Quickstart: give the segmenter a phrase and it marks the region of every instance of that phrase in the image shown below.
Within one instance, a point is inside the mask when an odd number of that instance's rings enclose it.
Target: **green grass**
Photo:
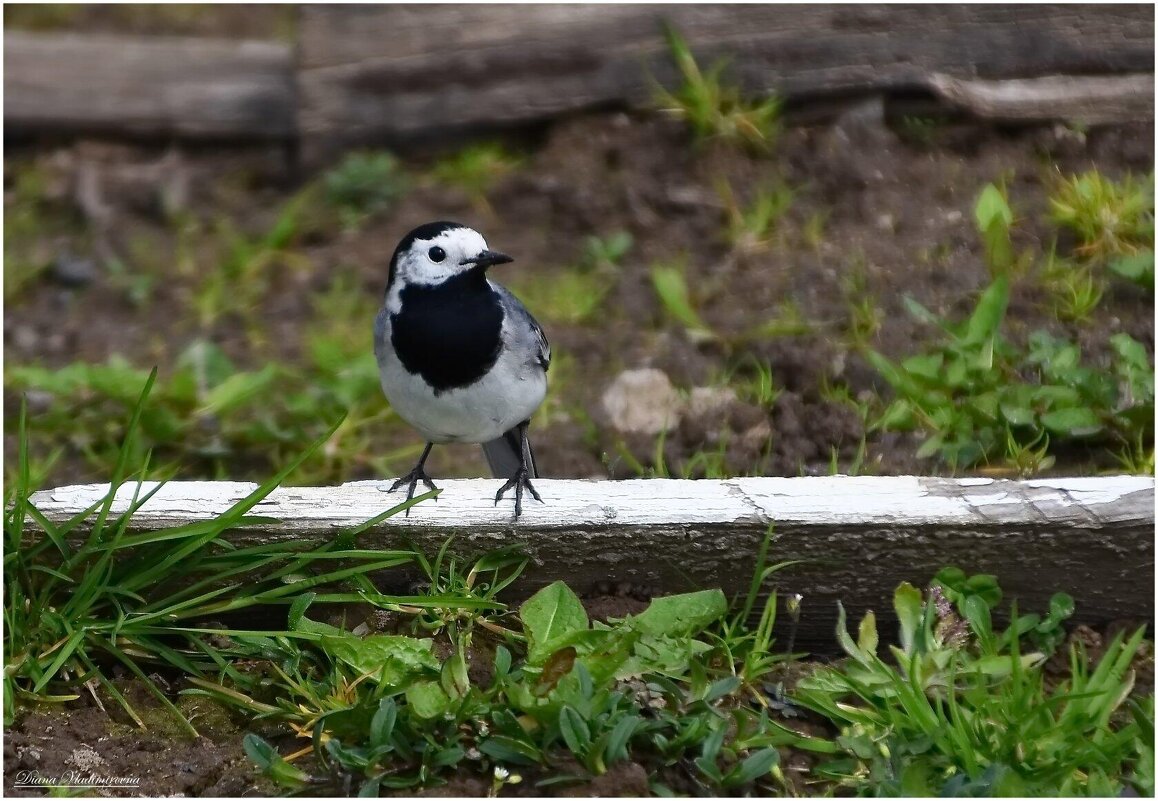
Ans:
[[[705,340],[714,338],[715,334],[699,314],[696,298],[691,291],[686,277],[687,267],[684,259],[671,263],[656,263],[651,266],[650,273],[652,285],[666,317],[682,325],[688,336],[695,340]]]
[[[462,190],[477,208],[488,213],[493,213],[486,196],[496,182],[513,173],[521,166],[523,159],[497,142],[471,145],[453,154],[443,157],[432,166],[429,173],[431,179],[437,183]]]
[[[377,366],[367,339],[378,301],[353,278],[353,270],[339,270],[327,289],[312,295],[312,311],[302,333],[304,356],[294,361],[269,360],[258,370],[240,370],[221,348],[207,339],[197,339],[175,357],[143,408],[134,458],[139,460],[145,450],[155,451],[149,477],[167,477],[177,474],[237,478],[275,469],[319,436],[333,419],[345,417],[325,448],[314,452],[291,477],[293,482],[307,484],[340,483],[359,475],[389,475],[418,452],[413,442],[399,448],[384,444],[400,431],[401,422],[381,395]],[[59,368],[40,365],[7,365],[5,382],[13,391],[39,393],[46,406],[30,423],[33,459],[42,464],[50,453],[68,451],[79,455],[94,476],[106,475],[115,463],[123,440],[125,420],[148,373],[117,356],[102,364],[75,362]]]
[[[738,87],[725,82],[723,75],[727,64],[721,61],[705,72],[700,69],[685,40],[672,28],[668,27],[665,33],[672,56],[681,75],[682,83],[675,91],[658,90],[660,107],[687,122],[697,142],[717,140],[765,153],[771,151],[781,131],[781,102],[774,96],[753,100],[745,99]]]
[[[28,460],[27,415],[20,412],[18,469],[6,492],[4,572],[5,722],[11,726],[19,703],[60,703],[75,699],[81,684],[95,682],[139,725],[145,726],[142,718],[108,677],[109,665],[118,664],[129,671],[192,735],[196,730],[149,675],[159,665],[197,678],[230,671],[228,650],[214,645],[214,635],[244,633],[196,626],[195,621],[262,606],[277,608],[303,592],[363,573],[410,562],[414,554],[360,549],[354,545],[359,532],[412,504],[402,504],[362,526],[321,544],[290,540],[243,548],[232,547],[222,538],[223,532],[268,521],[249,512],[328,439],[332,428],[244,498],[213,519],[174,528],[130,533],[131,516],[161,487],[148,487],[138,479],[148,473],[149,453],[136,462],[136,442],[155,377],[155,370],[138,391],[107,493],[91,507],[64,523],[53,523],[30,502],[34,487]],[[118,491],[130,501],[125,512],[112,512]],[[351,600],[349,595],[327,593],[315,598],[325,602]]]
[[[732,248],[741,252],[755,252],[765,249],[771,245],[773,238],[782,225],[783,217],[791,207],[795,197],[795,191],[786,185],[780,184],[758,188],[748,205],[743,205],[737,200],[730,184],[722,180],[718,186],[718,191],[725,206],[726,224],[726,239]]]
[[[4,299],[7,304],[15,301],[50,268],[54,259],[59,256],[57,243],[66,242],[80,253],[87,244],[88,236],[77,216],[62,204],[49,198],[49,184],[52,179],[48,169],[38,164],[16,163],[11,166],[12,186],[5,189],[4,220]]]
[[[389,209],[407,192],[409,182],[397,158],[387,151],[372,152],[356,152],[346,155],[339,164],[327,171],[321,178],[326,204],[336,212],[344,229],[355,230],[363,225],[368,219]]]

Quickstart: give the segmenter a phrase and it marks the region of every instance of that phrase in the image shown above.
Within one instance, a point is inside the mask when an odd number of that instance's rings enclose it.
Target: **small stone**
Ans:
[[[82,771],[91,772],[99,768],[105,764],[105,761],[91,746],[83,745],[73,751],[67,759],[67,763]]]
[[[678,425],[681,415],[682,400],[664,371],[653,368],[626,370],[618,375],[603,394],[602,404],[613,428],[622,433],[638,433],[654,435]]]
[[[738,399],[734,390],[729,387],[696,387],[691,390],[687,406],[687,415],[694,417],[699,417],[711,415],[724,411]]]
[[[77,257],[67,252],[58,256],[52,263],[51,274],[54,280],[63,285],[70,287],[83,287],[93,282],[97,276],[97,270],[94,260]]]

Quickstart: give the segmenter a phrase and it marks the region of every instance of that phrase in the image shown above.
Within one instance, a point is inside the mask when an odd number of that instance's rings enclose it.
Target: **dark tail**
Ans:
[[[487,462],[494,477],[507,479],[513,477],[521,466],[520,451],[520,427],[516,426],[498,438],[482,445]],[[539,478],[529,437],[526,441],[527,451],[526,455],[527,465],[531,478]]]

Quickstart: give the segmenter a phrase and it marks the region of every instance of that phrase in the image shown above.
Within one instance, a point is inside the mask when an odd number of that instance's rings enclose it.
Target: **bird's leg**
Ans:
[[[536,500],[542,503],[542,499],[531,483],[530,478],[528,464],[529,445],[527,435],[528,420],[519,425],[520,443],[520,466],[516,473],[500,488],[495,497],[495,505],[512,486],[515,490],[515,520],[521,515],[521,508],[522,496],[525,488]]]
[[[393,492],[403,485],[408,485],[407,501],[412,499],[417,485],[420,481],[431,490],[437,489],[424,469],[424,464],[432,449],[433,443],[428,441],[415,467],[407,474],[399,478],[386,492]],[[408,516],[411,509],[407,508],[405,515]]]

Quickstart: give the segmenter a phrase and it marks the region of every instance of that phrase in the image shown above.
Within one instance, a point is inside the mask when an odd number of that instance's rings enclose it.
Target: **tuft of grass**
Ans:
[[[762,187],[757,190],[749,205],[741,206],[728,182],[722,179],[716,188],[724,204],[727,221],[726,236],[730,247],[741,252],[752,252],[766,249],[784,216],[791,207],[795,197],[795,191],[781,182],[769,187]]]
[[[18,703],[58,703],[76,699],[78,687],[99,684],[140,727],[146,723],[106,675],[110,664],[123,665],[194,737],[198,733],[149,674],[159,664],[193,677],[234,672],[228,665],[228,649],[215,644],[215,635],[246,634],[242,632],[195,627],[193,621],[260,606],[279,606],[301,592],[364,573],[410,562],[412,554],[358,549],[353,544],[359,532],[414,504],[402,504],[322,545],[290,540],[246,548],[231,547],[223,538],[225,531],[270,521],[249,513],[314,451],[321,448],[337,424],[249,494],[212,520],[163,530],[130,533],[130,519],[163,485],[148,486],[140,477],[148,473],[149,453],[135,465],[136,441],[157,370],[151,372],[137,396],[106,494],[90,507],[65,523],[53,523],[33,505],[25,408],[20,415],[18,468],[6,494],[4,572],[5,720],[10,726]],[[117,500],[128,501],[123,511],[113,511]],[[348,599],[333,594],[320,597],[324,601]]]
[[[397,158],[388,151],[372,152],[354,152],[346,155],[340,163],[325,173],[321,180],[326,204],[337,212],[343,228],[347,230],[357,229],[368,219],[387,210],[407,192],[408,181]]]
[[[851,269],[842,277],[841,284],[845,305],[848,311],[847,338],[854,349],[863,349],[868,348],[883,324],[884,312],[879,306],[875,297],[869,290],[868,279],[864,267],[863,259],[857,259],[853,264]]]
[[[698,340],[711,339],[716,336],[699,314],[686,280],[686,264],[683,260],[670,264],[653,264],[650,271],[652,285],[665,312],[668,316],[683,325],[689,337]]]
[[[744,146],[759,152],[770,152],[781,132],[781,102],[773,95],[757,100],[746,100],[738,87],[724,82],[723,77],[727,62],[719,62],[706,72],[701,71],[685,40],[670,25],[664,31],[672,56],[681,75],[682,85],[673,92],[659,88],[659,103],[663,109],[686,120],[697,142],[713,139]]]
[[[620,231],[606,237],[590,236],[585,239],[577,264],[562,271],[548,275],[523,272],[510,282],[511,289],[538,318],[551,322],[572,325],[581,325],[591,321],[619,280],[622,262],[632,246],[632,237],[628,233]]]
[[[430,175],[434,181],[443,185],[458,188],[465,192],[475,206],[484,212],[493,213],[486,196],[492,186],[498,181],[516,171],[522,165],[522,158],[507,150],[501,143],[491,142],[471,145],[458,152],[440,159],[431,168]]]
[[[1120,182],[1111,181],[1096,169],[1066,178],[1058,176],[1049,200],[1051,219],[1056,225],[1072,230],[1079,240],[1078,253],[1091,261],[1105,263],[1115,257],[1130,256],[1147,249],[1153,252],[1154,234],[1154,197],[1153,174],[1143,179],[1128,175]]]
[[[1081,323],[1088,321],[1101,301],[1105,290],[1104,282],[1095,276],[1089,267],[1069,265],[1070,269],[1054,270],[1052,279],[1047,284],[1047,288],[1051,295],[1053,312],[1060,320]]]
[[[267,230],[256,235],[239,231],[227,217],[219,217],[209,225],[188,214],[177,222],[177,241],[175,259],[182,278],[193,282],[192,303],[202,332],[208,333],[227,317],[237,317],[245,324],[249,340],[260,347],[265,344],[265,329],[258,322],[258,312],[276,277],[286,270],[302,272],[309,269],[309,260],[295,246],[302,230],[305,211],[313,201],[315,189],[311,187],[301,192],[282,207]]]

